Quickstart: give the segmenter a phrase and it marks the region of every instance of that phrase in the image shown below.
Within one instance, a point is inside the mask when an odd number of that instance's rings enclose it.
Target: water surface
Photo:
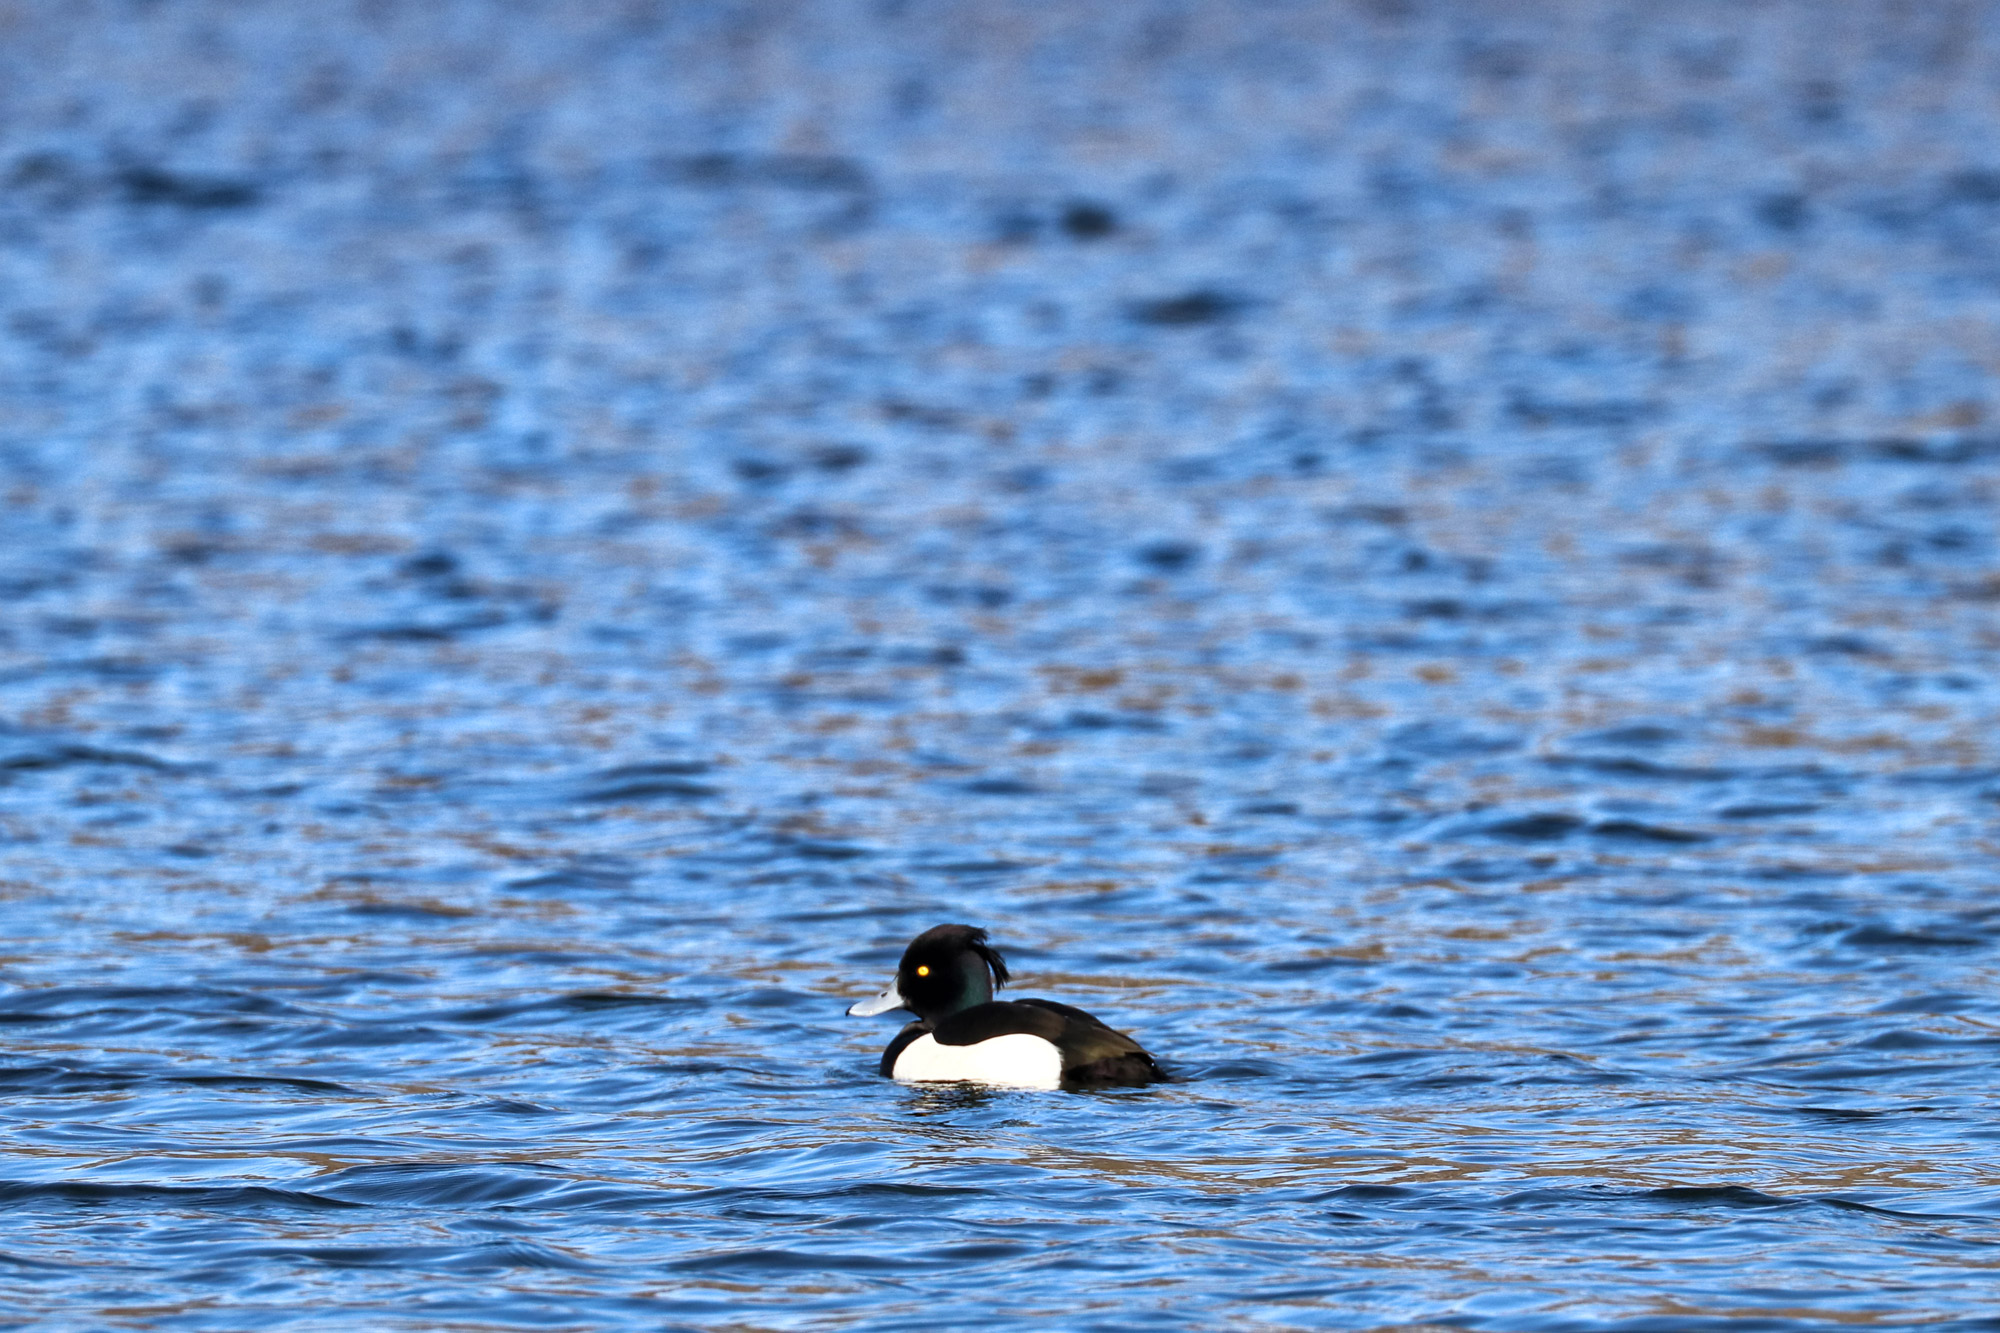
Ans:
[[[1995,729],[2000,12],[1991,5],[1119,5],[1097,15],[1032,5],[109,4],[0,10],[0,950],[0,1305],[10,1328],[1608,1328],[1988,1327],[2000,1262]],[[990,927],[1028,993],[1079,1002],[1141,1037],[1178,1076],[1147,1090],[1055,1095],[896,1087],[873,1072],[894,1023],[841,1017],[937,921]]]

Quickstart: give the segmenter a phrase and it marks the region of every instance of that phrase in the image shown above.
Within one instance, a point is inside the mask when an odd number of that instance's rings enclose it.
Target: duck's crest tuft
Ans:
[[[1000,951],[989,943],[986,930],[982,928],[972,928],[968,937],[968,947],[985,961],[991,969],[995,990],[1006,985],[1010,977],[1007,965]]]

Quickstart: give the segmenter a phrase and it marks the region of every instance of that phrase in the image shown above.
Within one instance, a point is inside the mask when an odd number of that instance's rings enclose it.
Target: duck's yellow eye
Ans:
[[[930,968],[926,965],[919,965],[915,970],[918,977],[927,977],[930,973]]]

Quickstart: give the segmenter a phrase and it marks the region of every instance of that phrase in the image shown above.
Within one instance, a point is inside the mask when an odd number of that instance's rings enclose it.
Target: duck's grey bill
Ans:
[[[890,987],[877,996],[857,1002],[846,1011],[849,1016],[871,1016],[906,1007],[905,1002],[896,985],[892,983]]]

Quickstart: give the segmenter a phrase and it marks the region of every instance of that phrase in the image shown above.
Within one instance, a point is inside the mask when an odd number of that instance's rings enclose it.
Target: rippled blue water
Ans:
[[[2000,10],[1993,5],[1259,4],[25,4],[0,11],[0,1322],[9,1327],[1778,1329],[1821,1325],[1990,1327],[2000,1255],[1996,1117],[2000,369]],[[1171,1085],[1083,1095],[906,1088],[874,1076],[894,1022],[843,1019],[920,928],[958,919],[990,927],[1022,983],[1130,1028],[1176,1071]]]

